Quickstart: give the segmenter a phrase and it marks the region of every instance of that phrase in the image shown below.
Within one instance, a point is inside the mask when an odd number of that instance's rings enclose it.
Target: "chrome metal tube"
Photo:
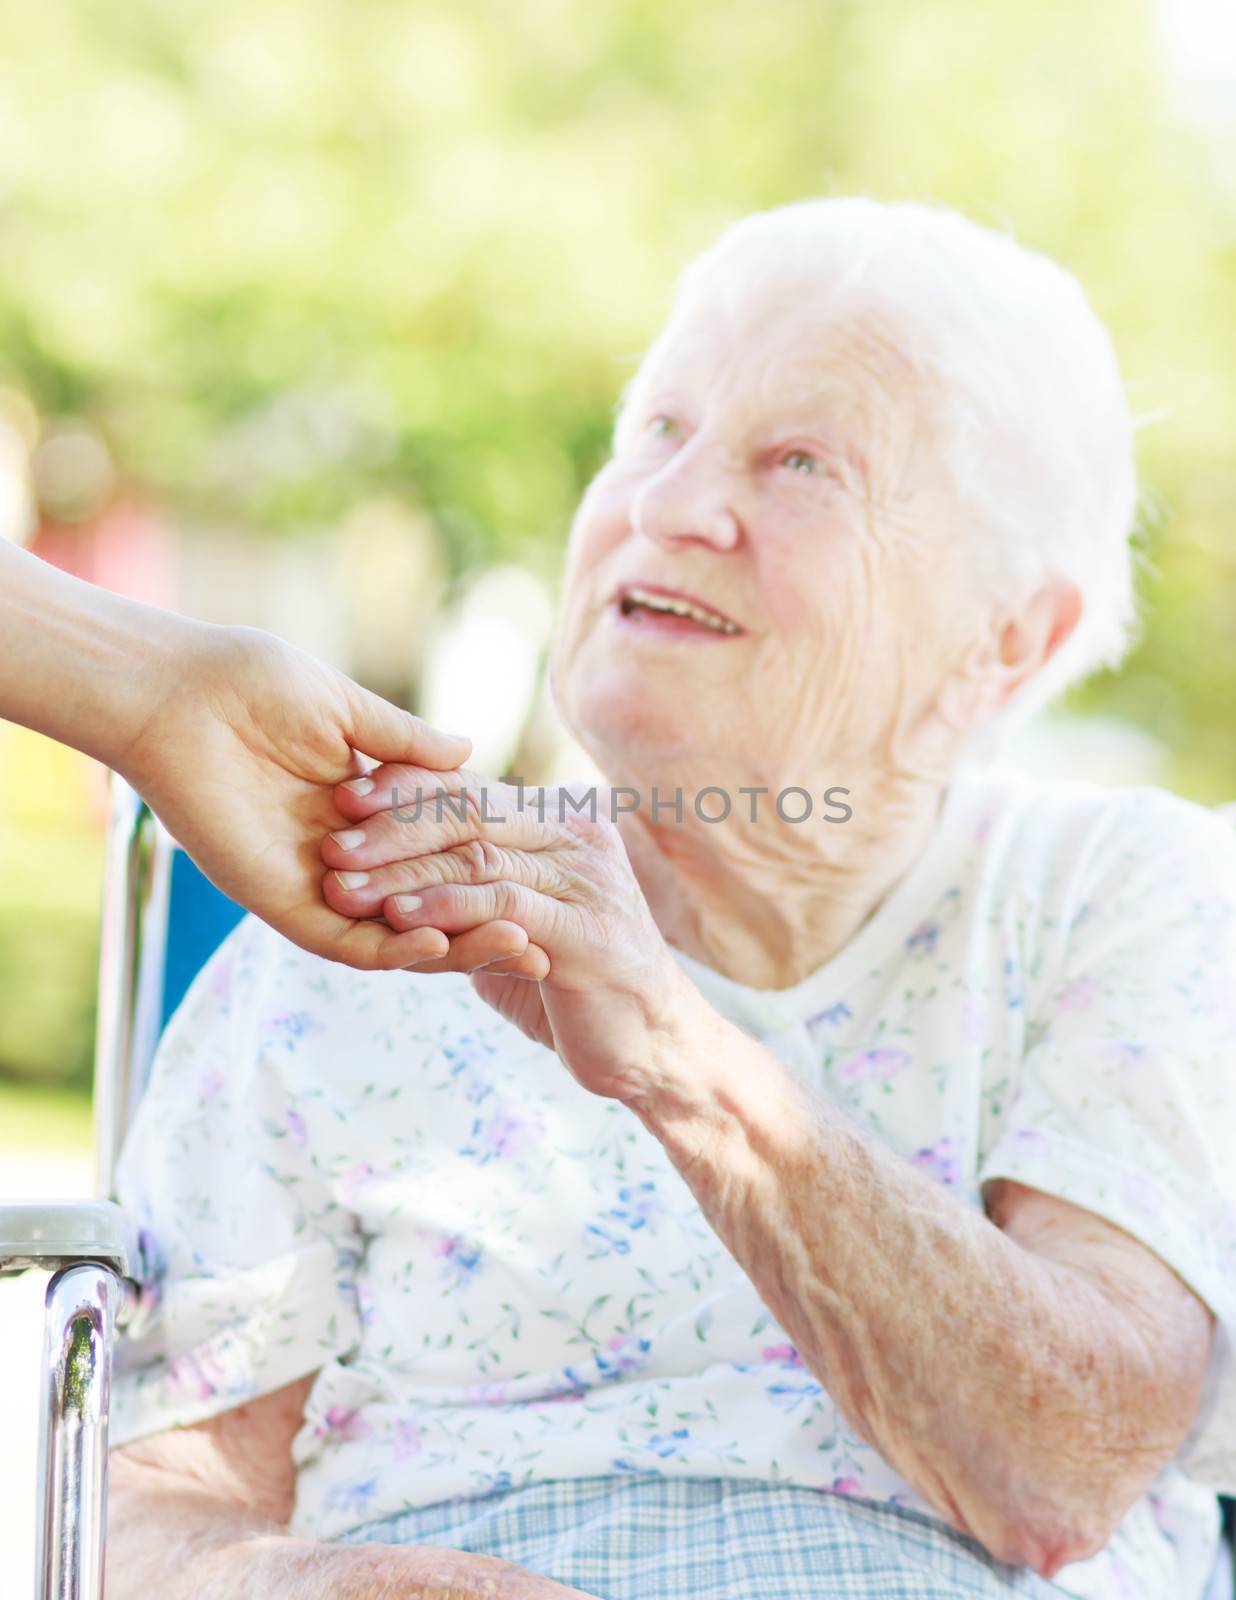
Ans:
[[[145,1071],[158,1039],[172,842],[154,815],[122,778],[113,773],[102,911],[94,1081],[95,1195],[104,1200],[112,1197],[117,1154],[144,1088]]]
[[[88,1262],[59,1271],[49,1282],[45,1305],[44,1358],[41,1383],[39,1466],[40,1498],[37,1509],[35,1600],[102,1600],[106,1517],[108,1412],[113,1341],[117,1315],[125,1299],[125,1283],[109,1267]]]

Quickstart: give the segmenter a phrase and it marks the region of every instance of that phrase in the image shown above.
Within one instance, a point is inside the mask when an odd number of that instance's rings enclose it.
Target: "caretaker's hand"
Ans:
[[[648,1042],[687,985],[648,908],[617,829],[608,816],[608,792],[596,791],[596,810],[574,811],[567,790],[521,790],[465,772],[445,778],[386,765],[369,775],[374,788],[363,795],[336,790],[336,803],[356,824],[323,840],[322,858],[333,869],[324,879],[323,894],[342,915],[370,916],[380,911],[394,929],[433,927],[453,934],[499,922],[518,924],[532,942],[517,976],[492,969],[472,973],[477,993],[530,1036],[554,1049],[583,1086],[603,1096],[634,1103],[652,1087]],[[458,964],[438,963],[426,970],[459,970]],[[431,792],[440,785],[446,798],[436,803]]]
[[[134,602],[69,576],[0,539],[0,717],[24,724],[95,757],[124,775],[216,885],[303,948],[361,968],[394,967],[448,951],[447,938],[431,930],[399,935],[380,922],[358,923],[331,910],[321,899],[319,844],[322,833],[343,821],[332,802],[331,788],[361,770],[354,750],[376,759],[414,761],[431,768],[453,768],[469,754],[469,741],[436,731],[272,635],[251,629],[211,626]],[[481,931],[461,948],[460,959],[519,953],[527,943],[522,933],[508,927]]]

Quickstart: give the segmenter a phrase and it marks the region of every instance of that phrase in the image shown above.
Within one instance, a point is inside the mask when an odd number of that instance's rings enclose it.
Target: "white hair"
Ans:
[[[1049,661],[1012,696],[995,724],[975,742],[992,752],[1002,737],[1069,685],[1122,659],[1137,627],[1134,536],[1138,506],[1134,428],[1112,343],[1075,276],[1050,259],[943,206],[913,201],[885,202],[857,196],[813,199],[746,216],[680,274],[669,320],[650,357],[701,300],[736,307],[772,291],[812,314],[814,310],[871,312],[903,334],[913,368],[933,381],[933,423],[973,539],[975,568],[989,603],[1015,608],[1053,578],[1076,585],[1084,607],[1074,631]],[[637,372],[618,420],[618,433],[641,384]]]

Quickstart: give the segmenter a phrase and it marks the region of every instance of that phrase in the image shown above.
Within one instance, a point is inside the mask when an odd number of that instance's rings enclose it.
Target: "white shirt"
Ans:
[[[845,1422],[711,1227],[662,1147],[628,1109],[585,1091],[555,1057],[484,1006],[465,977],[358,973],[305,954],[250,917],[203,970],[170,1025],[119,1167],[119,1196],[143,1227],[147,1283],[138,1319],[117,1355],[112,1442],[206,1418],[317,1370],[294,1455],[298,1470],[292,1530],[322,1539],[423,1504],[546,1479],[614,1472],[751,1477],[932,1510]],[[1055,1583],[1083,1600],[1188,1600],[1201,1594],[1217,1545],[1216,1489],[1236,1491],[1236,1003],[1236,838],[1225,820],[1162,791],[1034,781],[997,767],[958,773],[926,852],[835,959],[787,991],[754,991],[677,956],[709,1001],[965,1206],[980,1208],[983,1181],[1008,1176],[1112,1220],[1168,1262],[1220,1319],[1202,1412],[1187,1442],[1100,1555],[1063,1569]]]

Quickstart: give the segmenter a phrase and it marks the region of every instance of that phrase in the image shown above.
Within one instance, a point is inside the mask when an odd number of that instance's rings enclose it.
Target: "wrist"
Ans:
[[[657,982],[641,989],[636,998],[637,1025],[632,1037],[623,1041],[624,1064],[636,1089],[625,1101],[648,1124],[699,1114],[715,1100],[717,1079],[724,1056],[722,1035],[729,1025],[710,1005],[667,950]]]
[[[122,689],[118,684],[107,752],[99,756],[142,793],[164,773],[166,766],[166,743],[173,724],[191,710],[202,694],[202,663],[214,637],[226,634],[229,629],[156,608],[125,602],[133,607],[122,623],[127,630],[117,646],[132,681]]]

